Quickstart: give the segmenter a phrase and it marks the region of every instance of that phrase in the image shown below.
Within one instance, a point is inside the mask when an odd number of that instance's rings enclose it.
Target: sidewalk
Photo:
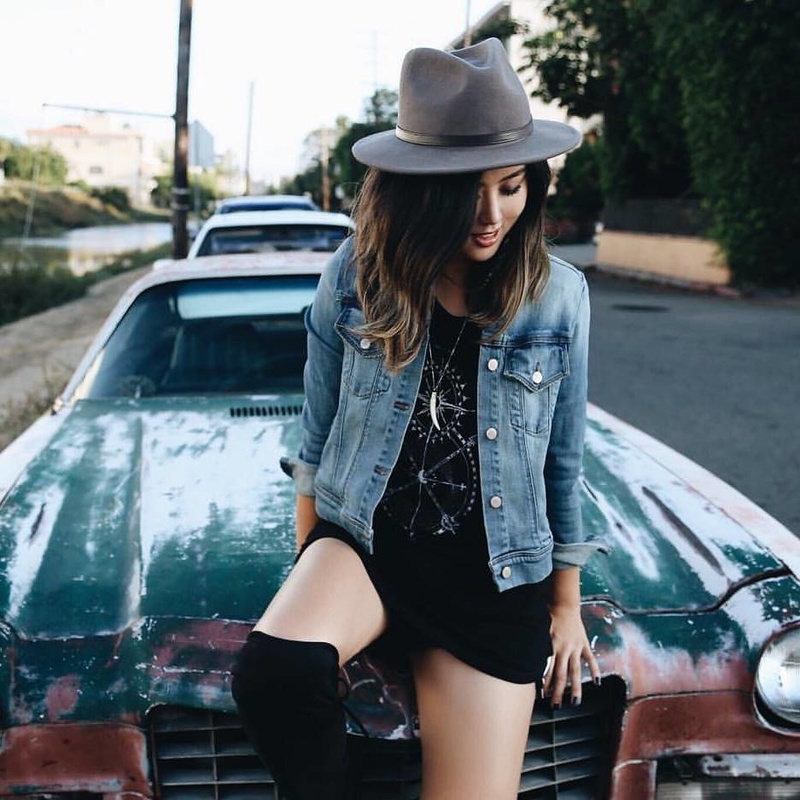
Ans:
[[[623,280],[665,287],[723,297],[745,299],[763,303],[794,307],[800,310],[800,292],[792,292],[785,290],[756,289],[752,291],[744,291],[728,286],[718,286],[675,279],[642,271],[638,272],[597,263],[597,245],[591,242],[583,244],[563,245],[552,245],[548,248],[551,254],[564,260],[583,270],[591,268],[608,275]]]

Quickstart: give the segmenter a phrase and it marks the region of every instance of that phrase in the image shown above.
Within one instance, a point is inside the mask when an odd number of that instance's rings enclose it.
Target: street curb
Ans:
[[[610,265],[596,263],[591,265],[585,265],[583,269],[594,269],[600,272],[622,278],[626,278],[644,283],[648,283],[682,289],[698,293],[715,295],[728,298],[739,299],[747,296],[744,292],[731,286],[693,281],[655,274],[645,271],[618,268]]]
[[[719,285],[702,282],[694,282],[651,273],[646,271],[623,269],[609,265],[593,263],[578,265],[582,270],[593,270],[624,279],[679,289],[687,291],[729,299],[772,301],[781,302],[800,307],[800,292],[793,292],[789,290],[749,289],[742,289],[727,285]]]

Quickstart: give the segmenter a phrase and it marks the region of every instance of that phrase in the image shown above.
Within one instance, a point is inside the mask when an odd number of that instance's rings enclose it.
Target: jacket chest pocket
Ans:
[[[357,308],[348,307],[343,310],[336,323],[336,330],[344,344],[342,367],[342,381],[352,394],[358,397],[365,397],[384,392],[389,388],[390,378],[384,366],[382,350],[375,341],[358,333],[357,329],[365,323],[363,315]]]
[[[539,434],[549,431],[560,381],[569,374],[568,353],[566,343],[536,343],[507,350],[503,373],[505,379],[511,425],[530,433]]]

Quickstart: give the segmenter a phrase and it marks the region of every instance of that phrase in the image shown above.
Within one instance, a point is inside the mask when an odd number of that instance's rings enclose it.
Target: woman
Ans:
[[[355,239],[344,244],[326,269],[308,319],[303,446],[289,468],[297,487],[298,563],[249,636],[234,669],[233,693],[250,737],[289,800],[348,796],[343,711],[337,697],[338,667],[379,638],[387,653],[407,654],[412,667],[420,722],[424,800],[505,800],[515,797],[537,683],[556,707],[566,700],[580,704],[582,661],[596,682],[601,677],[580,617],[579,567],[595,547],[581,533],[578,489],[583,443],[589,310],[585,279],[576,269],[548,257],[543,242],[543,211],[550,175],[546,159],[578,145],[580,136],[562,123],[531,120],[527,95],[495,38],[451,53],[421,47],[407,53],[400,80],[398,128],[357,141],[352,153],[370,168],[357,202]]]

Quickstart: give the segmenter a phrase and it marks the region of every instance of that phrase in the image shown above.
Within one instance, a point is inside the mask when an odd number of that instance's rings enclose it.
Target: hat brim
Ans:
[[[542,161],[572,150],[580,144],[582,136],[579,131],[567,124],[555,121],[535,119],[532,134],[521,141],[508,144],[458,147],[413,144],[399,139],[392,130],[369,135],[358,141],[352,147],[353,156],[361,163],[384,171],[405,174],[441,174],[471,172]]]

